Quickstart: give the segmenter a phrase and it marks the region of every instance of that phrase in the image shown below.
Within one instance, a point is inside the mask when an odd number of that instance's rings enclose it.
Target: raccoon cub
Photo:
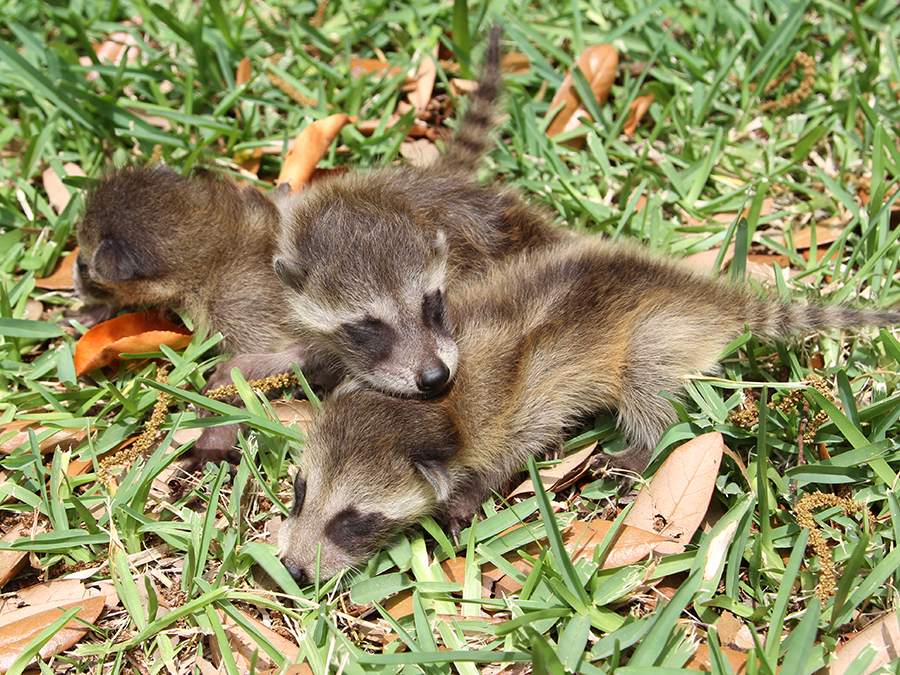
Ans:
[[[74,270],[76,291],[92,314],[92,307],[107,307],[110,315],[120,309],[145,305],[164,306],[184,311],[198,327],[224,334],[223,351],[235,354],[286,349],[295,339],[284,320],[282,308],[286,294],[270,266],[279,214],[272,202],[253,188],[244,189],[230,179],[203,173],[193,178],[184,177],[164,166],[144,169],[134,168],[121,169],[100,179],[87,195],[84,216],[75,229],[80,249]]]
[[[302,349],[284,318],[285,291],[271,267],[279,213],[273,202],[253,188],[242,188],[230,179],[205,173],[187,179],[164,166],[149,168],[126,168],[102,177],[87,195],[84,215],[76,230],[80,248],[74,271],[76,291],[87,306],[72,316],[91,325],[112,316],[119,309],[148,305],[184,310],[198,328],[223,333],[222,351],[238,355],[260,351],[278,352],[292,346],[295,351]],[[237,439],[237,425],[207,428],[194,447],[192,464],[235,457],[230,450]]]
[[[455,282],[470,275],[483,273],[492,263],[527,248],[545,246],[568,237],[544,212],[525,203],[518,193],[473,181],[474,175],[490,143],[495,104],[501,81],[499,27],[491,29],[483,75],[446,154],[429,168],[401,167],[320,180],[292,198],[279,202],[283,220],[274,258],[275,271],[287,289],[287,311],[299,336],[321,349],[313,355],[319,363],[333,363],[379,390],[402,396],[434,395],[450,382],[457,366],[457,347],[445,314],[445,295]],[[255,367],[243,361],[243,375],[259,377],[290,361],[290,355],[275,355],[257,359]],[[222,383],[232,364],[225,364],[216,375],[215,384]],[[312,372],[308,363],[297,363],[305,373]]]
[[[584,236],[576,241],[522,254],[479,278],[458,285],[447,299],[447,314],[460,351],[459,365],[453,385],[441,396],[421,400],[392,397],[351,382],[341,385],[312,424],[296,482],[293,509],[280,530],[281,559],[298,581],[314,576],[319,544],[321,577],[329,577],[348,566],[361,564],[398,532],[428,513],[436,516],[455,534],[474,517],[482,501],[506,482],[528,458],[559,448],[570,425],[604,409],[614,409],[631,448],[615,456],[603,455],[604,463],[638,472],[644,470],[665,427],[673,421],[674,409],[659,392],[677,395],[686,376],[711,371],[725,346],[748,327],[758,336],[780,341],[794,333],[832,326],[900,323],[900,313],[783,303],[756,295],[751,289],[696,275],[674,260],[653,257],[635,247]]]

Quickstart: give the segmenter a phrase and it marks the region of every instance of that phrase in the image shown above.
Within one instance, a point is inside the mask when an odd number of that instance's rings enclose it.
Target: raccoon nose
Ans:
[[[450,376],[450,372],[446,365],[442,362],[438,362],[436,366],[418,374],[416,378],[416,384],[420,391],[426,392],[433,391],[442,387],[448,382]]]
[[[285,561],[282,561],[288,572],[299,585],[304,585],[309,583],[309,578],[304,569],[300,566],[291,564]]]

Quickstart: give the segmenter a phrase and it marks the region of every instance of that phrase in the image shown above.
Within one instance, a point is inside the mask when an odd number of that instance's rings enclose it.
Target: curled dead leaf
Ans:
[[[120,354],[158,351],[160,346],[164,344],[173,349],[181,349],[189,343],[192,335],[186,328],[178,326],[167,319],[158,311],[149,311],[126,314],[96,325],[90,329],[81,337],[76,345],[74,360],[75,369],[78,376],[109,365],[117,360]]]
[[[655,101],[655,96],[652,94],[644,96],[639,96],[631,103],[629,116],[623,126],[622,131],[628,136],[633,138],[637,127],[643,117],[649,109],[651,104]]]
[[[318,163],[322,158],[340,131],[349,122],[349,117],[343,113],[332,115],[312,123],[302,130],[298,135],[285,157],[281,171],[277,180],[278,184],[289,181],[292,192],[296,192],[309,182]]]
[[[238,86],[248,83],[252,78],[252,72],[250,58],[245,56],[241,60],[236,71],[235,80],[235,85]]]
[[[73,251],[61,258],[56,269],[50,277],[38,279],[35,279],[35,287],[48,290],[74,290],[73,270],[74,264],[78,254],[78,246]]]
[[[618,53],[612,45],[604,44],[588,48],[579,56],[575,63],[585,76],[598,103],[602,105],[606,102],[618,70]],[[566,77],[550,104],[551,110],[563,102],[564,108],[554,117],[547,130],[547,134],[552,137],[579,125],[578,117],[586,115],[572,83],[571,72]]]

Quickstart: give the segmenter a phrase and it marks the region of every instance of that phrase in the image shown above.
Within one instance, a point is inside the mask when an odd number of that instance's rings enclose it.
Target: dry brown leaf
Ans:
[[[314,409],[311,403],[307,400],[293,400],[288,402],[275,402],[271,404],[276,415],[283,425],[288,426],[293,422],[306,434],[314,413]]]
[[[276,664],[261,650],[255,640],[225,612],[218,610],[218,614],[233,654],[238,664],[239,671],[247,673],[251,672],[251,661],[255,655],[257,669],[265,669],[274,668]],[[245,621],[249,623],[287,658],[292,661],[296,659],[299,651],[298,646],[272,630],[256,619],[241,610],[237,609],[243,616]],[[221,667],[222,663],[221,645],[217,641],[211,640],[210,645],[215,666]]]
[[[555,492],[569,486],[586,473],[589,467],[587,462],[598,444],[594,443],[566,457],[560,463],[538,470],[545,490]],[[510,494],[509,498],[521,496],[527,494],[534,494],[534,483],[529,479],[521,484]]]
[[[350,62],[350,75],[354,77],[362,77],[368,74],[373,74],[391,76],[399,75],[403,72],[399,67],[393,66],[389,63],[373,58],[363,58],[351,57]]]
[[[634,99],[631,104],[629,116],[624,124],[622,128],[623,133],[632,138],[634,137],[637,127],[648,110],[650,106],[655,100],[655,95],[649,94],[644,96],[640,96]]]
[[[377,119],[363,120],[355,123],[357,130],[365,136],[371,136],[378,128],[381,121]],[[413,123],[407,132],[407,136],[415,138],[429,137],[434,135],[426,125]],[[390,115],[384,131],[386,131],[394,127],[401,119],[401,115]]]
[[[618,65],[618,53],[612,45],[604,44],[588,48],[579,56],[575,63],[586,77],[599,104],[603,105],[606,101],[616,76]],[[551,110],[563,102],[564,107],[553,119],[547,130],[548,135],[552,137],[578,126],[578,118],[584,114],[577,114],[581,103],[572,83],[571,74],[567,73],[559,89],[550,104]]]
[[[900,627],[898,627],[898,618],[896,610],[884,615],[853,636],[839,647],[835,652],[835,660],[828,665],[823,671],[829,675],[842,675],[852,665],[863,649],[870,645],[875,647],[877,654],[872,662],[863,673],[867,675],[900,656]]]
[[[241,60],[236,70],[235,81],[235,86],[240,86],[249,82],[252,78],[252,72],[250,58],[245,56]]]
[[[166,319],[158,310],[126,314],[96,325],[87,331],[77,342],[74,358],[75,371],[78,376],[106,366],[118,360],[120,355],[126,353],[140,353],[158,351],[160,346],[164,344],[173,349],[181,349],[189,343],[192,335],[186,328],[179,326]]]
[[[100,615],[105,605],[103,596],[80,600],[60,606],[56,603],[48,603],[34,607],[26,607],[0,616],[0,672],[6,672],[18,656],[34,637],[61,616],[65,611],[79,606],[82,608],[77,615],[82,621],[93,623]],[[39,653],[41,658],[45,659],[76,644],[89,631],[87,626],[73,618],[42,647]]]
[[[8,455],[28,441],[28,431],[29,427],[37,436],[49,428],[40,425],[38,421],[31,420],[13,420],[0,426],[0,454]],[[39,443],[41,453],[46,454],[60,449],[65,450],[71,450],[77,447],[86,437],[86,429],[61,429]]]
[[[828,245],[839,239],[843,232],[843,228],[823,226],[820,224],[816,226],[816,245],[821,247]],[[812,246],[812,225],[793,232],[793,239],[794,245],[797,250],[808,249]]]
[[[501,67],[502,71],[511,74],[524,74],[530,71],[530,61],[528,57],[518,52],[506,52],[501,59]]]
[[[701,523],[709,505],[722,459],[724,441],[720,433],[716,432],[702,435],[682,445],[672,452],[647,485],[640,490],[631,510],[624,520],[626,525],[651,531],[672,538],[676,542],[660,545],[656,550],[663,555],[681,553]]]
[[[349,117],[343,113],[332,115],[312,123],[300,132],[286,155],[281,171],[277,180],[277,185],[288,180],[292,192],[296,192],[309,182],[318,163],[326,153],[329,147],[341,130],[349,122]]]
[[[708,644],[700,644],[697,649],[688,662],[684,666],[685,669],[690,669],[700,671],[710,672],[712,667]],[[747,656],[745,653],[725,647],[721,647],[721,651],[728,661],[735,675],[742,675],[746,672]]]
[[[425,111],[431,99],[437,74],[438,44],[432,50],[431,57],[423,57],[420,61],[415,78],[415,90],[408,95],[409,102],[415,107],[419,114]]]
[[[719,247],[686,256],[680,259],[680,262],[693,270],[704,273],[710,273],[714,272],[715,263],[720,251]],[[732,243],[726,251],[720,269],[725,269],[732,259],[734,254],[735,247]]]
[[[56,269],[50,277],[38,279],[35,279],[35,287],[50,290],[74,290],[73,271],[74,264],[79,250],[77,246],[72,252],[61,258]]]
[[[43,185],[48,198],[48,202],[55,212],[59,214],[65,209],[71,199],[72,194],[52,167],[48,167],[42,174]],[[78,164],[68,162],[63,165],[67,176],[79,176],[83,177],[87,176]]]
[[[24,566],[29,553],[28,551],[17,551],[10,550],[6,551],[0,551],[0,589],[2,589],[11,579],[15,577]],[[29,528],[21,524],[13,526],[1,539],[0,537],[0,542],[9,543],[31,536]]]
[[[829,247],[828,245],[818,246],[814,253],[815,257],[815,262],[821,262],[826,257]],[[813,250],[807,249],[802,251],[802,255],[808,262],[813,256]],[[835,250],[830,257],[830,260],[836,260],[839,258],[840,250]]]
[[[37,321],[41,319],[44,311],[44,307],[43,303],[30,297],[26,302],[23,314],[21,318],[26,320]]]
[[[450,78],[450,87],[454,96],[468,95],[474,92],[477,88],[479,83],[477,81],[457,78]]]
[[[257,147],[234,153],[232,160],[233,162],[252,175],[258,176],[264,151],[264,147]]]
[[[431,141],[425,138],[402,142],[400,146],[400,153],[411,165],[419,167],[426,167],[434,164],[441,154],[436,145]]]

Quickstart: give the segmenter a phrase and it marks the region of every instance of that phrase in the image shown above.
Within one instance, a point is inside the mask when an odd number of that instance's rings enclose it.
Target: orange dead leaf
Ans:
[[[575,63],[580,69],[590,84],[592,92],[601,105],[606,102],[617,72],[618,64],[618,53],[612,45],[604,44],[586,49]],[[547,130],[548,135],[552,137],[579,125],[578,117],[586,115],[572,83],[571,74],[567,74],[562,84],[550,104],[551,109],[557,107],[560,103],[564,103],[564,107],[554,118]]]
[[[252,78],[252,73],[250,59],[245,56],[241,60],[236,71],[235,81],[235,85],[238,86],[248,83]]]
[[[350,64],[350,74],[354,77],[362,77],[368,74],[395,76],[402,73],[401,69],[386,62],[373,58],[363,58],[351,57]]]
[[[60,260],[57,268],[50,277],[35,280],[36,287],[51,290],[74,290],[73,271],[74,264],[78,254],[78,246],[74,250]]]
[[[700,644],[697,649],[688,662],[684,666],[686,669],[709,672],[711,671],[712,664],[708,645]],[[746,653],[725,647],[721,647],[721,651],[728,661],[735,675],[743,675],[746,671],[746,666],[748,658]]]
[[[189,343],[192,335],[188,330],[165,319],[158,310],[127,314],[96,325],[86,332],[77,342],[74,358],[76,373],[79,376],[110,364],[117,360],[120,354],[158,351],[160,345],[164,344],[173,349],[181,349]]]
[[[56,603],[23,608],[3,615],[0,619],[0,672],[6,672],[25,647],[43,630],[62,615],[64,611],[77,607],[81,607],[77,617],[86,623],[93,623],[100,615],[105,605],[104,598],[99,596],[65,604],[60,606]],[[45,644],[38,654],[45,659],[76,644],[88,631],[88,626],[73,618]]]
[[[816,225],[816,246],[823,246],[828,245],[839,239],[845,229],[838,227],[832,227]],[[811,247],[812,243],[812,226],[799,229],[793,233],[793,239],[794,245],[797,250],[807,249]]]
[[[0,552],[0,588],[2,588],[23,568],[29,552],[24,550],[6,550]],[[28,528],[20,524],[12,527],[0,540],[0,542],[6,543],[10,543],[29,536],[30,532]]]
[[[655,95],[650,94],[643,96],[639,96],[631,103],[629,116],[623,126],[622,131],[629,137],[633,138],[642,118],[649,109],[650,105],[655,101]]]
[[[292,193],[298,191],[309,181],[313,174],[316,166],[340,131],[349,122],[349,117],[345,114],[335,114],[312,123],[300,132],[286,155],[277,183],[289,181]]]
[[[632,509],[624,521],[626,525],[651,531],[673,538],[676,542],[662,545],[656,550],[663,555],[683,552],[685,543],[689,541],[701,523],[709,505],[725,447],[721,433],[709,433],[700,436],[677,448],[666,460],[648,484],[639,491]]]
[[[528,57],[518,52],[506,52],[501,59],[501,68],[503,72],[514,74],[522,74],[527,73],[530,69],[530,61]]]

